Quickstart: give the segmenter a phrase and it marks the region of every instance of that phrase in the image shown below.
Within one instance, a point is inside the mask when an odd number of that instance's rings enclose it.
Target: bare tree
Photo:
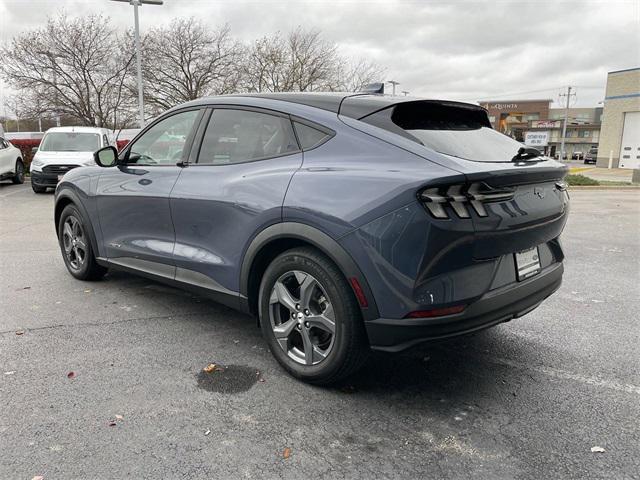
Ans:
[[[305,30],[299,27],[285,36],[278,32],[272,35],[263,37],[253,42],[247,50],[244,66],[244,88],[249,91],[258,92],[267,91],[271,92],[286,91],[355,91],[370,83],[381,80],[385,70],[374,63],[363,59],[353,60],[341,56],[336,45],[325,40],[318,30]]]
[[[200,21],[192,17],[185,19],[176,19],[169,26],[152,29],[145,37],[143,43],[143,52],[145,91],[146,102],[158,109],[163,110],[178,104],[207,95],[231,93],[237,91],[239,80],[239,64],[241,60],[242,45],[231,37],[230,28],[226,25],[216,30],[210,30]]]
[[[27,96],[37,95],[40,113],[60,114],[72,117],[85,125],[115,126],[118,111],[130,106],[131,99],[125,88],[125,83],[130,77],[134,54],[129,35],[117,35],[108,18],[101,15],[92,15],[72,19],[63,14],[55,18],[49,19],[45,27],[26,32],[12,40],[10,44],[0,50],[3,60],[0,65],[2,75],[9,85]]]
[[[284,37],[280,32],[258,39],[249,47],[244,64],[244,87],[249,91],[257,92],[300,91],[326,90],[338,85],[336,76],[340,63],[336,46],[324,40],[319,31],[315,30],[306,31],[299,27]]]
[[[338,90],[346,92],[355,92],[360,90],[366,85],[377,82],[383,82],[386,74],[386,69],[366,59],[354,59],[344,60],[339,73],[338,84]]]

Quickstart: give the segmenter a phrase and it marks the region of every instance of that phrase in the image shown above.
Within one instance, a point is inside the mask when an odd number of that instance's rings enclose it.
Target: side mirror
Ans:
[[[97,165],[104,167],[111,167],[117,164],[117,158],[118,160],[117,151],[114,146],[106,146],[94,152],[94,159]]]
[[[33,146],[35,147],[32,147],[31,152],[34,156],[35,154],[38,150],[39,148],[37,146]]]

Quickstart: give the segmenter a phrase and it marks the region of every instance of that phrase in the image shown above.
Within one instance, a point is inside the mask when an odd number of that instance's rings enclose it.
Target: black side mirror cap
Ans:
[[[97,165],[107,168],[117,165],[118,159],[118,153],[115,147],[111,146],[106,146],[94,152],[94,159]]]

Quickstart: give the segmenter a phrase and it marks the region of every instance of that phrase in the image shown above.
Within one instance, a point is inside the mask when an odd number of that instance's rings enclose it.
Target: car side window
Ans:
[[[199,110],[191,110],[175,114],[158,122],[149,129],[131,145],[126,158],[128,164],[143,165],[174,165],[184,159],[186,141],[199,114]]]
[[[197,164],[214,165],[222,165],[239,163],[283,155],[300,150],[299,149],[289,118],[254,111],[227,109],[215,109],[212,113],[202,141]]]
[[[110,145],[109,144],[108,138],[107,138],[106,134],[103,134],[103,147],[106,146]]]
[[[294,126],[298,139],[303,150],[308,150],[313,148],[323,142],[329,137],[331,136],[330,134],[305,124],[294,121]]]
[[[8,147],[8,146],[4,139],[0,137],[0,149],[3,149]]]

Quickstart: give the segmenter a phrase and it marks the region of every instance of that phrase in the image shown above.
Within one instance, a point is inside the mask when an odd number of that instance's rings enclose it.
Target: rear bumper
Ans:
[[[365,322],[367,332],[372,349],[393,352],[401,351],[420,343],[468,334],[522,316],[536,308],[542,301],[556,291],[561,285],[563,270],[562,261],[551,265],[534,277],[522,282],[505,286],[488,292],[479,299],[467,306],[465,310],[458,314],[434,318],[414,319],[388,319],[382,318]]]
[[[55,187],[58,183],[58,174],[48,174],[41,172],[35,171],[31,171],[31,183],[36,186],[43,187]]]

